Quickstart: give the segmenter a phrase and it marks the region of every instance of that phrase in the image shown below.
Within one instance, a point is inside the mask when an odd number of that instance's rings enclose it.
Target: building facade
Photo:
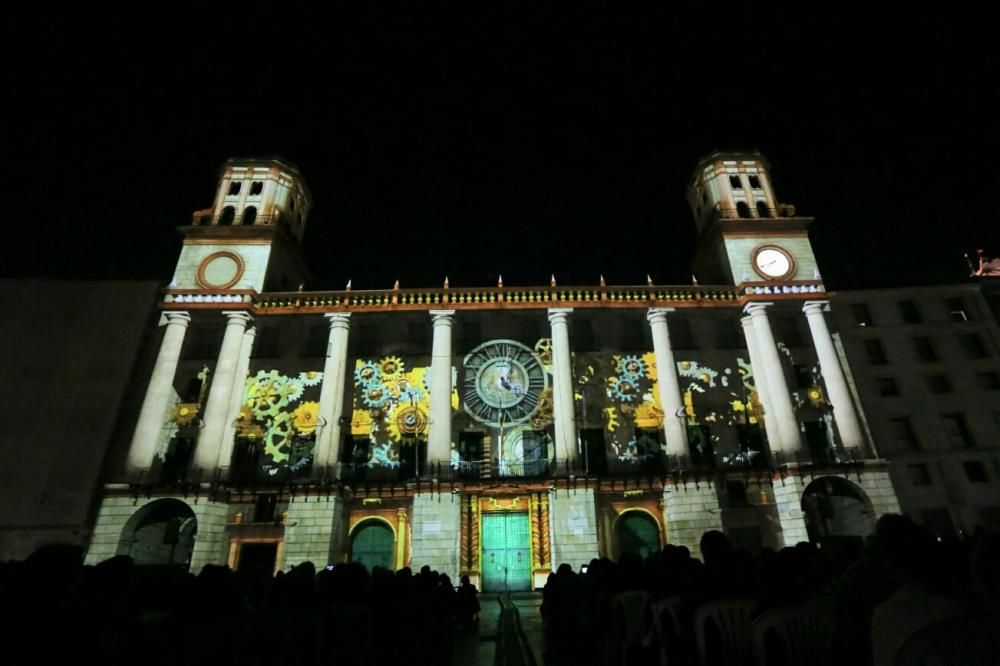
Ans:
[[[1000,529],[1000,331],[980,284],[956,285],[843,292],[835,301],[834,316],[879,455],[892,461],[891,474],[903,511],[928,527],[942,534],[973,533],[979,526],[988,530]]]
[[[184,240],[174,277],[162,296],[158,346],[141,374],[143,401],[108,472],[87,561],[128,553],[140,563],[221,564],[286,568],[308,560],[320,565],[351,559],[392,568],[428,565],[453,577],[467,573],[486,590],[540,587],[554,566],[631,552],[642,555],[669,542],[697,551],[704,530],[721,529],[747,548],[778,547],[810,539],[846,549],[870,532],[878,515],[899,510],[885,461],[878,458],[862,419],[852,375],[835,338],[828,294],[808,240],[809,219],[776,200],[764,158],[757,153],[716,153],[701,160],[687,190],[700,238],[693,268],[703,284],[665,286],[557,285],[435,288],[306,292],[299,244],[312,200],[301,173],[282,159],[230,160],[221,171],[215,203],[181,229]]]

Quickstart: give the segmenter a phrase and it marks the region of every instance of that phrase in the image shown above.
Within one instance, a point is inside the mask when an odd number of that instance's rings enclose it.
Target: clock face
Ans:
[[[243,275],[243,262],[239,256],[230,252],[216,252],[203,260],[199,266],[196,279],[200,287],[211,289],[227,289],[234,285]]]
[[[794,273],[795,264],[790,254],[782,248],[775,246],[765,246],[754,251],[753,266],[760,275],[768,279],[782,279],[788,277]]]
[[[511,425],[527,421],[538,408],[539,398],[547,386],[547,374],[539,359],[530,348],[511,340],[494,340],[481,345],[468,354],[464,361],[465,373],[462,386],[463,407],[475,420],[488,425]]]

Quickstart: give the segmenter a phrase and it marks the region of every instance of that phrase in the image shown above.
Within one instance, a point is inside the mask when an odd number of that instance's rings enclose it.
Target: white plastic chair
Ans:
[[[768,661],[766,637],[769,632],[775,634],[787,657],[787,661],[782,663],[805,664],[812,666],[831,666],[833,641],[836,622],[834,617],[811,605],[776,609],[765,613],[755,620],[751,628],[751,639],[754,658],[758,666],[767,666]]]
[[[618,652],[621,666],[627,666],[629,652],[647,647],[651,644],[653,625],[652,606],[653,596],[643,591],[627,591],[617,594],[612,600],[612,644],[607,652],[608,662],[613,653]]]
[[[675,653],[680,636],[680,616],[681,596],[674,596],[656,601],[652,606],[654,630],[658,645],[660,666],[668,666],[670,654]]]
[[[706,639],[706,630],[708,622],[712,622],[718,631],[721,663],[727,666],[743,666],[749,663],[750,649],[750,629],[753,616],[758,608],[758,603],[750,599],[728,599],[703,605],[696,612],[694,618],[694,628],[699,659],[702,666],[708,666],[708,653]]]

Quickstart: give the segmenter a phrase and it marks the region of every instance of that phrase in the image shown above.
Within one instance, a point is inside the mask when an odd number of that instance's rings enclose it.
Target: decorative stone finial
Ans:
[[[556,287],[557,285],[556,280],[554,274],[552,274],[550,280],[550,286],[552,287]]]
[[[498,288],[502,288],[503,286],[502,274],[498,276]]]
[[[351,291],[352,285],[352,281],[349,279],[346,285],[345,291]]]
[[[448,277],[446,276],[444,280],[443,287],[444,289],[448,289],[449,287],[450,286]]]
[[[604,277],[602,273],[600,276],[599,284],[601,288],[606,287],[606,282]]]
[[[398,279],[396,279],[393,288],[393,290],[399,290],[400,288],[400,284]]]

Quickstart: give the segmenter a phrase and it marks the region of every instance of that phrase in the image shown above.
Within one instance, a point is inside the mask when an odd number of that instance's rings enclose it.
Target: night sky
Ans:
[[[683,193],[698,158],[715,149],[759,149],[769,158],[778,198],[817,218],[811,236],[826,281],[832,289],[966,280],[963,252],[981,247],[1000,255],[1000,70],[992,21],[920,14],[915,5],[892,22],[829,16],[757,16],[748,4],[683,18],[672,10],[619,16],[609,9],[571,16],[556,10],[507,11],[488,16],[411,10],[308,17],[276,3],[266,12],[228,4],[225,17],[159,15],[166,6],[150,6],[153,17],[103,17],[61,10],[42,19],[6,22],[2,30],[4,134],[4,277],[170,279],[181,240],[174,227],[189,223],[191,211],[211,205],[219,166],[229,156],[280,155],[300,165],[316,204],[306,226],[305,253],[314,276],[306,289],[373,288],[438,286],[447,274],[453,286],[505,284],[546,284],[553,271],[561,284],[596,284],[602,272],[609,284],[686,283],[696,235]]]

